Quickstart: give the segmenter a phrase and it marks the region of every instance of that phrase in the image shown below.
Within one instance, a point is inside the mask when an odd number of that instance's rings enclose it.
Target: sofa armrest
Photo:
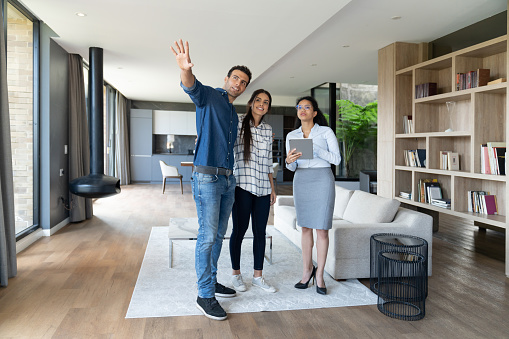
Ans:
[[[432,245],[433,221],[432,217],[426,214],[406,209],[400,207],[393,222],[387,223],[372,223],[360,224],[344,222],[333,222],[333,228],[331,229],[329,253],[335,253],[336,259],[345,258],[369,257],[370,253],[370,239],[371,235],[379,233],[390,233],[405,234],[419,237],[425,239],[428,243],[428,256],[431,256]]]
[[[294,201],[293,196],[286,195],[276,196],[276,201],[275,205],[282,206],[294,206]]]

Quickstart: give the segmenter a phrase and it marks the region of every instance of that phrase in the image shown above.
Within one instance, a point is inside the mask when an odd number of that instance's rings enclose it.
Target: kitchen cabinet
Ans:
[[[196,112],[180,111],[173,111],[153,110],[153,134],[180,135],[196,135]]]

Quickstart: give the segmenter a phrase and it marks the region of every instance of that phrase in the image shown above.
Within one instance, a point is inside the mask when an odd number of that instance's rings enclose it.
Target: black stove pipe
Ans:
[[[90,174],[70,181],[70,190],[73,194],[87,198],[103,198],[120,193],[120,180],[114,177],[104,175],[104,159],[103,148],[104,144],[103,123],[104,108],[103,89],[103,48],[91,47],[89,50],[89,94],[88,109],[90,156]]]

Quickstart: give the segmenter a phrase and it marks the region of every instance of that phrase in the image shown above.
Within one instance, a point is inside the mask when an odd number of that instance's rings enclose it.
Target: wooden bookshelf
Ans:
[[[397,199],[404,203],[432,211],[457,216],[500,228],[507,229],[509,206],[509,186],[505,175],[490,175],[481,173],[481,144],[502,141],[509,145],[508,102],[508,87],[506,82],[461,90],[456,89],[456,74],[486,68],[490,69],[490,81],[500,78],[508,78],[507,36],[503,36],[430,60],[424,60],[424,53],[419,53],[423,48],[423,44],[394,43],[379,51],[379,126],[379,131],[386,129],[379,137],[379,159],[387,159],[392,165],[378,166],[379,194]],[[451,200],[451,209],[446,209],[419,202],[417,188],[420,179],[438,179],[444,198]],[[467,195],[468,190],[485,190],[497,196],[498,215],[485,215],[468,212]],[[426,167],[405,166],[404,150],[426,149]],[[440,151],[451,151],[459,154],[460,170],[452,171],[440,169]],[[416,85],[436,82],[438,91],[437,95],[416,99]],[[404,116],[412,116],[413,133],[404,133]],[[506,240],[506,275],[509,276],[509,240]],[[411,199],[399,198],[400,191],[412,192]]]

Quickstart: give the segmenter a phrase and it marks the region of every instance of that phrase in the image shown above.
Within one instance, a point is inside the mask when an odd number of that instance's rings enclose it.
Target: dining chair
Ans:
[[[163,161],[161,160],[159,161],[160,165],[163,179],[163,184],[162,191],[163,195],[165,191],[166,178],[178,178],[180,181],[181,192],[183,195],[183,190],[182,175],[178,173],[178,168],[174,166],[168,165]]]

